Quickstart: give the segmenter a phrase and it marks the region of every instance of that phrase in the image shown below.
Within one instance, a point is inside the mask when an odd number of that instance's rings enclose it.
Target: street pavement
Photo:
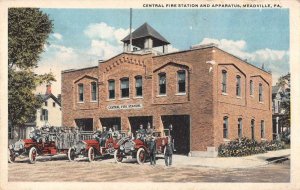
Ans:
[[[8,179],[10,182],[27,181],[70,181],[93,182],[290,182],[290,164],[289,160],[280,164],[270,163],[266,160],[274,157],[289,156],[291,150],[271,151],[267,153],[244,157],[234,158],[204,158],[190,157],[179,155],[174,155],[174,163],[172,167],[168,167],[164,166],[164,158],[158,157],[156,166],[150,166],[149,161],[143,165],[138,165],[135,160],[127,160],[119,164],[115,163],[113,158],[105,159],[99,159],[91,163],[84,159],[79,159],[74,162],[69,162],[65,155],[56,156],[51,158],[49,157],[39,157],[36,164],[28,164],[28,158],[17,159],[15,163],[8,165]],[[24,173],[29,174],[24,177]]]

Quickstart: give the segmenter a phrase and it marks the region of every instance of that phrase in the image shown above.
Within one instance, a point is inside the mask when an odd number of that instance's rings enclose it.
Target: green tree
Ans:
[[[290,73],[289,73],[285,75],[280,77],[278,80],[278,85],[283,89],[284,89],[281,95],[282,95],[282,98],[281,107],[284,111],[284,113],[282,117],[282,123],[283,127],[290,128]]]
[[[8,11],[8,118],[12,127],[21,126],[27,121],[31,120],[35,115],[36,109],[41,107],[42,101],[39,97],[35,96],[34,92],[37,86],[45,83],[49,83],[56,80],[55,79],[51,72],[39,76],[32,71],[38,66],[38,62],[40,59],[40,55],[44,50],[44,46],[47,42],[47,39],[53,30],[53,25],[52,20],[50,20],[47,14],[43,13],[40,9],[32,8],[10,8]]]

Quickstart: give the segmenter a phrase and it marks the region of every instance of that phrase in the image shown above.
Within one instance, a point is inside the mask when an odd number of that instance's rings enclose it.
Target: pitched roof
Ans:
[[[43,101],[45,101],[49,99],[50,98],[52,98],[60,107],[61,105],[61,101],[51,93],[52,94],[38,94],[37,96],[41,97]]]
[[[138,28],[132,33],[132,40],[147,37],[151,37],[156,39],[160,41],[164,44],[170,44],[165,38],[154,29],[147,23],[145,23]],[[129,42],[130,38],[130,34],[120,41],[126,42]]]

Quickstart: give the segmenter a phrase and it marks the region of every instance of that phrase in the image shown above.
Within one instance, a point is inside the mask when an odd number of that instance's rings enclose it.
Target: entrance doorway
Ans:
[[[121,118],[119,117],[112,117],[110,118],[100,118],[100,120],[102,127],[106,127],[107,130],[111,129],[109,128],[115,127],[116,130],[121,130]]]
[[[190,151],[190,116],[188,115],[163,115],[161,117],[164,128],[164,129],[168,129],[171,124],[173,129],[171,133],[172,137],[174,140],[174,146],[176,150],[175,154],[182,154],[187,155]]]
[[[138,116],[136,117],[129,117],[130,127],[131,125],[131,130],[134,135],[136,135],[136,131],[138,130],[140,125],[142,124],[144,129],[146,129],[149,122],[152,128],[153,124],[152,126],[153,122],[153,117],[151,116]]]
[[[85,118],[83,119],[75,119],[76,126],[80,129],[78,130],[85,131],[93,131],[93,119],[91,118]]]

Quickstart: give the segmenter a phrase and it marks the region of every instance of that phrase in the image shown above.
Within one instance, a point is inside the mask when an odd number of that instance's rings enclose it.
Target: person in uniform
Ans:
[[[152,165],[156,165],[156,144],[155,137],[153,136],[151,136],[151,138],[149,142],[148,143],[149,150],[150,152],[149,157],[150,155],[150,164]]]
[[[145,133],[145,129],[144,129],[142,124],[140,124],[140,127],[138,131],[137,132],[137,139],[138,137],[142,140],[144,140]]]
[[[168,138],[168,142],[165,147],[164,157],[165,159],[165,165],[167,166],[171,166],[172,164],[172,157],[174,149],[174,145],[170,137]]]
[[[146,131],[146,135],[149,137],[151,137],[153,134],[153,129],[151,127],[150,123],[148,123]]]
[[[174,140],[175,134],[173,133],[175,133],[173,129],[173,127],[171,123],[169,127],[170,134],[169,135],[171,139],[173,146],[174,151],[176,151],[175,146],[175,138]]]
[[[103,147],[105,146],[106,138],[107,140],[108,133],[105,126],[104,128],[103,126],[103,130],[101,135],[100,136],[100,146]]]

